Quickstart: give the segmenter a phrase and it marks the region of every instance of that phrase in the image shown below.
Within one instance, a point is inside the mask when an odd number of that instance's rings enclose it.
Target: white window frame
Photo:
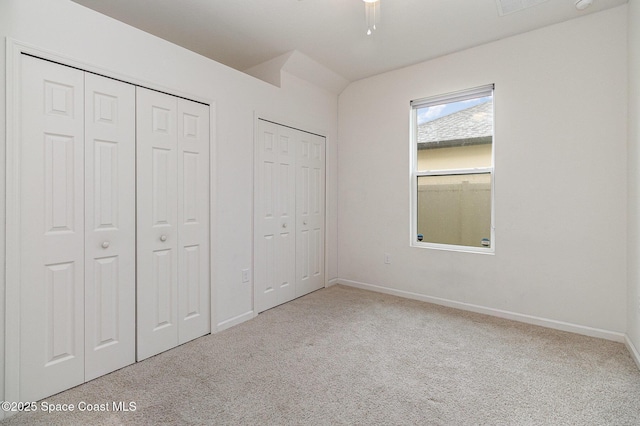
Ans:
[[[495,233],[495,90],[494,83],[474,88],[410,101],[410,153],[411,157],[410,184],[411,189],[410,198],[410,246],[421,248],[495,255],[496,242]],[[424,176],[436,176],[459,175],[465,174],[491,174],[491,210],[490,247],[481,247],[425,242],[417,241],[418,203],[417,199],[418,191],[418,178]],[[492,95],[494,129],[492,141],[491,166],[481,168],[451,169],[420,171],[418,169],[417,128],[417,110],[421,108],[466,100],[488,95]]]

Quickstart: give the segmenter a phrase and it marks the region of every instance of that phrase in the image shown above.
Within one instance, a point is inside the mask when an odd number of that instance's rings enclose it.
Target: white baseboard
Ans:
[[[327,288],[335,285],[340,283],[340,280],[337,278],[335,278],[328,281],[326,286]]]
[[[218,324],[215,332],[220,332],[234,326],[242,323],[249,320],[254,319],[255,315],[253,310],[252,310],[245,313],[219,323]]]
[[[488,315],[492,316],[550,328],[613,341],[623,343],[628,340],[625,334],[617,332],[600,329],[533,316],[476,305],[442,298],[434,297],[416,293],[350,280],[340,278],[333,280],[337,284],[342,284],[348,286],[397,296],[426,302],[449,307]]]
[[[625,336],[625,344],[637,366],[640,370],[640,352],[638,349],[629,338],[628,336]]]

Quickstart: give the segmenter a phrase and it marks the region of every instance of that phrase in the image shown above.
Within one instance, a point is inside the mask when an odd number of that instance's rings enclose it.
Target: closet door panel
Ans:
[[[83,72],[26,56],[22,56],[21,155],[20,170],[21,189],[20,260],[20,401],[34,401],[82,383],[84,379],[84,184],[83,176],[84,142]]]
[[[135,143],[135,86],[92,74],[85,74],[85,234],[86,239],[85,256],[85,380],[89,380],[135,362]]]
[[[255,270],[257,294],[256,308],[259,313],[295,298],[295,230],[296,226],[295,215],[295,158],[296,146],[293,130],[267,121],[258,120],[258,137],[256,149],[257,161],[256,180],[256,237],[254,243],[256,249]]]
[[[296,182],[295,168],[296,152],[295,130],[280,126],[278,134],[278,140],[277,149],[278,153],[277,170],[277,202],[278,228],[276,246],[277,265],[276,270],[276,284],[279,288],[278,304],[282,304],[295,298],[295,262],[296,244],[295,240],[296,230],[295,210]]]
[[[296,262],[296,296],[298,297],[324,287],[324,262],[325,190],[324,186],[325,180],[324,172],[325,168],[325,138],[304,132],[299,132],[298,153],[296,165],[297,171],[297,193],[296,197],[297,239]]]
[[[206,334],[210,332],[210,294],[209,247],[209,106],[182,99],[178,99],[178,159],[177,163],[178,181],[178,298],[179,344],[183,343]]]
[[[178,278],[177,173],[177,98],[142,88],[137,88],[137,161],[137,174],[136,178],[137,198],[137,359],[141,360],[176,346],[178,339],[178,303],[177,282]]]
[[[277,152],[275,148],[278,138],[276,125],[260,120],[258,128],[258,139],[256,148],[257,166],[255,182],[255,190],[257,195],[255,204],[256,226],[256,240],[254,244],[256,252],[255,259],[255,284],[257,289],[256,308],[257,312],[261,312],[278,304],[278,295],[276,281],[276,272],[277,252],[276,248],[277,222],[277,202],[276,193],[277,187],[276,178]]]

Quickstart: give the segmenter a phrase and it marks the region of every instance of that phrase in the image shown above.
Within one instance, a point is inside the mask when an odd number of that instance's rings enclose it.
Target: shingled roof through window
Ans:
[[[493,111],[492,100],[474,106],[422,124],[418,125],[418,149],[428,149],[448,147],[491,143],[493,132]]]

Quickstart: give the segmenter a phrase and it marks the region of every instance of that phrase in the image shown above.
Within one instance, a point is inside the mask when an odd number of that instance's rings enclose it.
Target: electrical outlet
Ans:
[[[389,253],[385,253],[384,256],[384,263],[387,264],[391,264],[391,255]]]
[[[249,269],[243,269],[242,272],[242,282],[244,283],[248,283],[250,280],[250,273]]]

